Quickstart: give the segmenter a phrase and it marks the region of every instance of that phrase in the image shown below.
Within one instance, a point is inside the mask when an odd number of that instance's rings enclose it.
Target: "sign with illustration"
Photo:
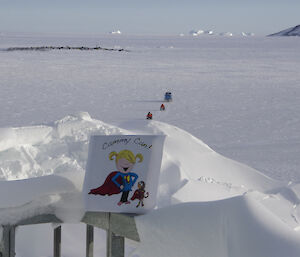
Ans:
[[[148,210],[152,209],[156,204],[156,198],[165,136],[155,135],[118,135],[110,136],[94,135],[90,137],[89,150],[83,192],[84,193],[85,207],[87,211],[123,212],[124,213],[144,213]]]

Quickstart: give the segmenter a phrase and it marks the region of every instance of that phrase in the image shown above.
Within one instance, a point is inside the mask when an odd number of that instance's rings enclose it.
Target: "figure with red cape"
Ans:
[[[118,206],[121,206],[123,204],[130,204],[130,201],[128,199],[129,192],[133,190],[132,189],[138,178],[138,175],[131,171],[136,164],[137,158],[139,163],[143,161],[143,155],[139,153],[135,155],[129,150],[123,150],[118,153],[114,151],[109,154],[109,160],[115,160],[117,170],[110,173],[106,178],[104,182],[100,187],[96,188],[90,190],[89,194],[100,195],[104,196],[106,195],[110,196],[110,195],[122,193],[120,201],[118,202]]]

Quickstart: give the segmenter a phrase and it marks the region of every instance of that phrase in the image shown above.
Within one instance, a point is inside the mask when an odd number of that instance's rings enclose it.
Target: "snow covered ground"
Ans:
[[[11,35],[3,34],[0,38],[0,48],[20,46],[95,46],[125,48],[130,52],[84,51],[48,51],[12,52],[0,51],[0,158],[1,196],[11,192],[9,197],[0,197],[0,220],[13,222],[35,213],[52,212],[67,222],[76,222],[83,213],[80,195],[87,153],[88,137],[90,133],[110,134],[145,133],[161,133],[167,135],[158,196],[158,209],[149,214],[137,218],[137,223],[142,242],[138,244],[131,242],[128,256],[228,256],[232,257],[261,256],[299,256],[300,189],[299,156],[300,148],[299,137],[300,87],[299,38],[223,38],[213,36],[208,38],[180,37],[149,37],[108,35],[99,37]],[[51,246],[39,238],[38,233],[45,235],[51,228],[38,226],[39,228],[19,228],[17,235],[17,256],[51,256]],[[75,236],[82,227],[68,225],[63,236],[67,242],[80,242],[80,236]],[[165,91],[172,91],[174,100],[166,105],[166,112],[160,112],[159,107]],[[83,245],[74,251],[71,247],[63,249],[64,256],[83,256]],[[34,249],[28,249],[28,232],[36,240]],[[145,115],[149,110],[154,114],[154,122],[145,122]],[[96,256],[106,256],[100,243]],[[175,244],[184,239],[185,243],[179,247]],[[99,238],[103,238],[103,232],[99,232]],[[28,180],[13,180],[35,178]]]
[[[217,37],[201,38],[179,37],[135,37],[110,35],[101,37],[80,38],[74,37],[69,38],[21,36],[1,36],[0,47],[55,45],[121,47],[132,51],[127,53],[64,51],[34,52],[1,52],[0,74],[1,80],[0,127],[21,126],[37,124],[46,124],[78,111],[87,111],[94,118],[110,123],[116,124],[129,119],[143,119],[147,111],[154,111],[154,118],[177,126],[186,130],[202,140],[219,153],[252,166],[272,177],[287,181],[299,181],[299,112],[299,38],[221,38]],[[167,115],[162,116],[156,111],[166,89],[174,93],[175,100],[172,108],[167,108]]]

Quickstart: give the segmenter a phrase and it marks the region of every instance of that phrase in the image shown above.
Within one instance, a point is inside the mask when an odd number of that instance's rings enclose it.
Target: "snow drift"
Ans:
[[[287,184],[276,181],[247,166],[224,157],[214,151],[200,140],[183,130],[168,124],[156,121],[135,120],[114,126],[91,118],[88,113],[82,112],[75,115],[70,115],[47,125],[13,128],[4,128],[0,130],[0,172],[1,180],[0,223],[14,223],[19,220],[38,214],[53,213],[67,223],[79,222],[84,212],[81,193],[87,156],[88,141],[91,134],[109,135],[114,134],[166,134],[156,211],[135,218],[141,239],[140,244],[134,244],[135,249],[130,255],[135,256],[219,256],[242,257],[269,256],[299,256],[300,252],[298,231],[300,219],[300,186],[296,184]],[[185,244],[178,244],[184,240]]]
[[[289,229],[275,216],[258,203],[245,195],[220,201],[195,203],[188,203],[180,204],[167,208],[160,209],[147,215],[136,218],[137,223],[141,236],[141,245],[136,251],[136,256],[143,256],[147,257],[156,256],[194,256],[251,257],[257,256],[262,257],[280,257],[285,256],[294,257],[299,256],[300,248],[299,242],[300,236]]]

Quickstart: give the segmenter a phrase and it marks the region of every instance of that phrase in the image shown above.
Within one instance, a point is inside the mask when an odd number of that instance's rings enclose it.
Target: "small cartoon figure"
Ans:
[[[164,104],[161,104],[160,109],[160,111],[164,111],[165,109],[165,108]]]
[[[128,196],[137,179],[138,179],[138,175],[132,171],[138,157],[140,163],[143,161],[143,155],[139,153],[135,156],[130,150],[123,150],[118,153],[116,152],[111,152],[109,155],[109,160],[113,160],[113,157],[115,157],[117,171],[111,172],[107,177],[104,182],[100,187],[90,190],[89,194],[109,195],[122,193],[120,201],[118,203],[119,206],[123,204],[130,204],[130,201],[128,201]]]
[[[142,208],[144,205],[143,200],[149,196],[149,193],[147,192],[145,192],[145,183],[144,181],[140,181],[139,183],[138,181],[138,189],[136,190],[135,191],[132,197],[131,196],[131,200],[133,200],[138,199],[139,201],[136,207],[137,209],[141,204]]]
[[[147,114],[146,119],[148,119],[152,120],[152,113],[151,112],[147,112],[149,113]]]

